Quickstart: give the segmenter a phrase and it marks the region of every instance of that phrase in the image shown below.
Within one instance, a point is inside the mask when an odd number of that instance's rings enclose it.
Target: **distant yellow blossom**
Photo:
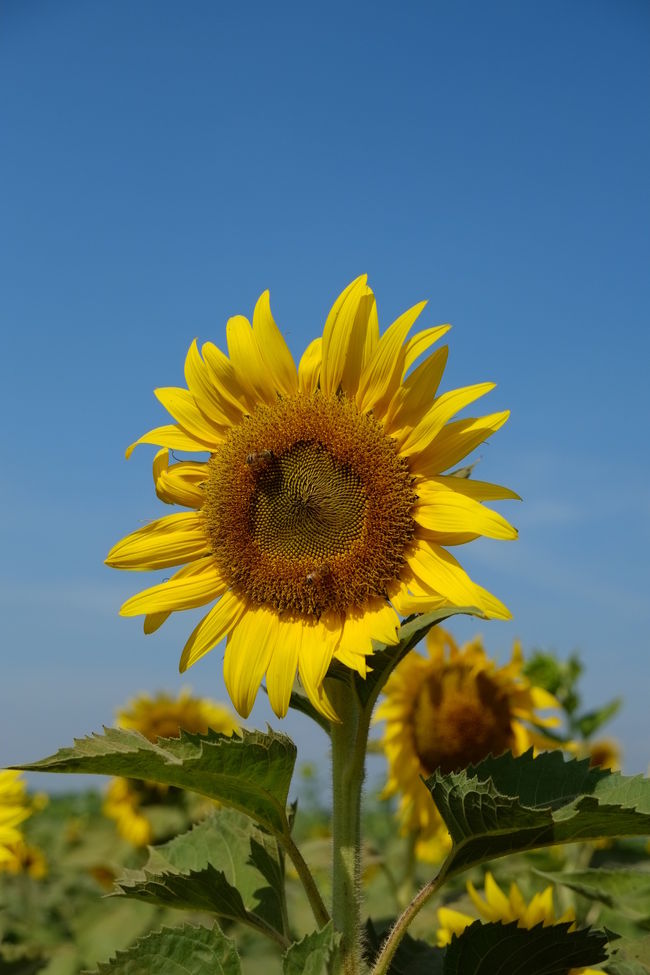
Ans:
[[[437,863],[451,846],[448,833],[427,789],[421,780],[436,771],[450,772],[478,762],[490,754],[498,755],[510,749],[516,756],[531,748],[553,748],[556,744],[535,726],[550,727],[558,725],[559,717],[538,715],[537,709],[559,708],[556,699],[542,688],[534,686],[522,673],[523,657],[519,643],[514,644],[511,661],[501,668],[488,656],[479,637],[459,648],[450,634],[439,626],[429,631],[426,642],[427,656],[412,651],[400,663],[387,682],[384,699],[377,711],[377,719],[386,721],[382,742],[388,763],[388,778],[384,796],[400,795],[399,814],[403,834],[414,833],[417,837],[416,855],[420,858]]]
[[[12,849],[14,845],[22,840],[22,833],[19,827],[22,822],[30,816],[32,811],[27,795],[25,782],[20,772],[11,770],[0,770],[0,867],[6,862],[10,861],[13,856]]]
[[[444,947],[450,943],[454,935],[458,936],[477,919],[492,922],[510,923],[516,921],[521,928],[530,929],[541,923],[545,927],[567,922],[575,922],[575,913],[571,908],[556,918],[553,900],[553,889],[550,884],[543,892],[534,895],[528,904],[516,883],[511,884],[508,896],[498,885],[490,872],[486,872],[483,898],[477,891],[471,882],[467,882],[467,890],[478,914],[478,918],[447,907],[440,907],[437,912],[439,927],[437,933],[437,946]],[[568,975],[601,975],[595,969],[571,969]],[[571,930],[576,926],[572,923]]]
[[[117,712],[117,723],[119,727],[136,730],[153,742],[161,738],[179,737],[181,729],[194,733],[205,733],[210,729],[228,735],[238,730],[238,724],[232,712],[222,704],[208,699],[193,697],[189,690],[185,689],[175,698],[163,692],[153,696],[145,694],[138,696]],[[153,839],[152,823],[147,814],[147,806],[165,804],[177,805],[185,802],[183,790],[144,781],[116,777],[110,781],[103,804],[103,813],[115,821],[120,834],[134,846],[144,846]]]

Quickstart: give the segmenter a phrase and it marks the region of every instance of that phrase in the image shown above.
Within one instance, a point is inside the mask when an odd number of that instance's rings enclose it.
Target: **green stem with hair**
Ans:
[[[331,740],[333,799],[332,824],[333,850],[332,916],[335,929],[341,936],[341,943],[333,967],[333,975],[358,975],[362,971],[361,950],[361,844],[360,821],[362,787],[365,774],[365,761],[371,709],[363,709],[355,690],[351,674],[349,680],[330,679],[325,683],[334,707],[340,719],[340,723],[332,723]]]

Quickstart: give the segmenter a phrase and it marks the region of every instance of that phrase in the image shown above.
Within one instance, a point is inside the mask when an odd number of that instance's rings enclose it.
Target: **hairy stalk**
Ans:
[[[319,928],[324,927],[330,919],[329,913],[323,901],[313,876],[299,849],[294,842],[290,835],[282,835],[280,839],[286,851],[293,863],[307,895],[315,919]]]
[[[329,680],[327,687],[334,707],[341,720],[340,724],[331,724],[332,753],[333,810],[332,815],[333,850],[333,918],[335,930],[341,934],[341,945],[334,972],[338,975],[357,975],[362,971],[361,952],[361,904],[360,811],[370,713],[362,708],[352,682]]]
[[[446,876],[442,870],[435,878],[427,883],[412,900],[397,920],[384,943],[372,969],[371,975],[387,975],[390,965],[400,943],[413,919],[433,894],[440,888]]]

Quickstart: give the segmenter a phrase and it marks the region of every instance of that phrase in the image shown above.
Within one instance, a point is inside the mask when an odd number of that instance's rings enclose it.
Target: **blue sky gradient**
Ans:
[[[152,577],[106,569],[102,561],[114,541],[165,510],[151,489],[152,448],[141,447],[127,464],[123,448],[167,416],[152,395],[153,387],[182,384],[185,351],[195,336],[224,346],[226,318],[251,311],[259,292],[270,287],[273,311],[296,356],[320,330],[331,301],[353,276],[368,272],[384,327],[403,309],[428,297],[423,325],[453,322],[444,388],[495,379],[485,410],[513,409],[510,422],[480,451],[480,478],[514,486],[525,502],[502,506],[522,533],[518,543],[476,542],[459,553],[469,572],[511,606],[513,623],[455,622],[459,639],[483,630],[488,648],[504,662],[517,635],[526,648],[580,649],[588,670],[583,689],[592,706],[622,693],[626,706],[612,727],[624,744],[627,771],[644,771],[650,760],[647,707],[650,674],[648,392],[650,97],[650,8],[645,0],[439,3],[224,4],[162,0],[5,0],[0,15],[0,238],[4,463],[0,474],[4,509],[0,597],[4,664],[0,692],[0,764],[39,758],[112,720],[115,708],[139,690],[178,689],[187,682],[199,693],[224,698],[220,649],[209,654],[181,681],[176,663],[196,614],[177,615],[154,636],[144,638],[139,620],[120,619],[118,605]],[[293,714],[281,726],[300,739],[304,758],[323,760],[325,739]],[[249,724],[278,724],[261,693]],[[75,779],[46,777],[41,788],[71,788]]]

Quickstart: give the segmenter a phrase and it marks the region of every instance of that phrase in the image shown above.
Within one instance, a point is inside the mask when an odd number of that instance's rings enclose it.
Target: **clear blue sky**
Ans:
[[[102,559],[117,538],[164,511],[151,490],[151,447],[124,461],[124,446],[166,417],[152,388],[182,383],[184,353],[194,336],[223,344],[227,316],[250,312],[258,293],[270,287],[273,310],[296,355],[320,331],[330,302],[352,277],[368,272],[383,323],[422,298],[431,299],[423,323],[453,322],[446,387],[496,379],[485,410],[512,409],[512,420],[481,451],[480,477],[512,485],[525,499],[507,510],[522,533],[518,543],[477,542],[461,552],[467,569],[512,607],[514,622],[481,624],[489,649],[505,661],[515,635],[531,646],[581,651],[588,669],[584,688],[593,706],[620,692],[627,704],[614,729],[624,743],[628,771],[644,770],[650,760],[648,690],[650,678],[648,392],[649,339],[650,5],[644,0],[560,0],[326,4],[147,0],[4,0],[0,14],[0,208],[3,435],[1,601],[3,670],[0,686],[0,763],[36,759],[113,719],[114,709],[137,690],[179,689],[178,657],[193,614],[177,616],[153,637],[143,637],[140,621],[119,618],[118,605],[150,577],[106,569]],[[222,698],[221,651],[212,652],[187,675],[195,691]],[[293,715],[283,728],[300,737],[305,759],[324,754],[324,740]],[[261,695],[250,723],[277,725]],[[47,777],[39,785],[70,788],[75,779]],[[460,638],[476,632],[476,621],[453,626]]]

